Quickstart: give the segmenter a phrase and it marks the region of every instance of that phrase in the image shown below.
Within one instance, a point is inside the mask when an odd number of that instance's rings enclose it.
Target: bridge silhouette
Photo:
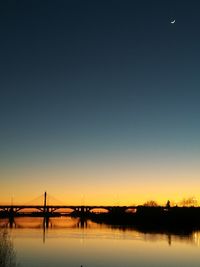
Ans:
[[[47,193],[45,192],[43,196],[43,204],[38,205],[38,204],[32,205],[34,204],[14,205],[13,203],[9,205],[0,205],[0,215],[3,214],[1,215],[12,217],[23,215],[26,216],[26,215],[49,217],[53,216],[66,215],[74,214],[81,217],[91,213],[94,213],[96,209],[99,213],[103,212],[112,213],[118,212],[116,213],[124,213],[129,210],[137,210],[137,206],[120,206],[98,205],[49,205],[47,199]]]

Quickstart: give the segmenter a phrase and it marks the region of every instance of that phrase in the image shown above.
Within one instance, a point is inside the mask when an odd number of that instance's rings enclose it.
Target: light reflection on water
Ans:
[[[62,267],[67,266],[72,267],[79,266],[88,267],[123,267],[121,266],[130,267],[135,266],[139,267],[154,266],[200,266],[200,232],[194,232],[190,234],[152,233],[144,233],[134,229],[112,227],[88,221],[81,221],[77,218],[66,217],[58,218],[52,218],[48,221],[44,221],[43,218],[24,218],[20,217],[11,222],[7,219],[0,219],[0,227],[7,227],[9,232],[13,239],[19,262],[21,267],[54,267],[52,266]]]

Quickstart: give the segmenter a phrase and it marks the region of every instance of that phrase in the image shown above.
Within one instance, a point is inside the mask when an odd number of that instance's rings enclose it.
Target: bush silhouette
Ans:
[[[17,267],[18,265],[16,262],[16,255],[14,249],[13,244],[6,230],[0,230],[0,267]]]

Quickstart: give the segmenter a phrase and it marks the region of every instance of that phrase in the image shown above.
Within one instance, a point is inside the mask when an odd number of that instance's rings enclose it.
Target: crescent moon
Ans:
[[[174,20],[170,22],[172,23],[170,24],[174,24],[176,21],[176,20]]]

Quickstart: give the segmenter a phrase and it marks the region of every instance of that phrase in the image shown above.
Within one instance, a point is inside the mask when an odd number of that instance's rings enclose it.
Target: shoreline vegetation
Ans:
[[[137,212],[133,213],[127,213],[121,214],[117,212],[112,214],[111,213],[97,214],[92,214],[89,216],[92,221],[99,223],[104,223],[110,225],[114,227],[118,225],[122,227],[129,226],[133,227],[143,232],[152,232],[156,231],[160,232],[164,231],[177,232],[191,232],[195,230],[200,230],[200,207],[173,207],[164,209],[161,207],[146,207],[142,206],[137,209]]]
[[[17,264],[16,255],[14,248],[13,243],[6,229],[0,229],[0,267],[18,267],[19,265]]]

